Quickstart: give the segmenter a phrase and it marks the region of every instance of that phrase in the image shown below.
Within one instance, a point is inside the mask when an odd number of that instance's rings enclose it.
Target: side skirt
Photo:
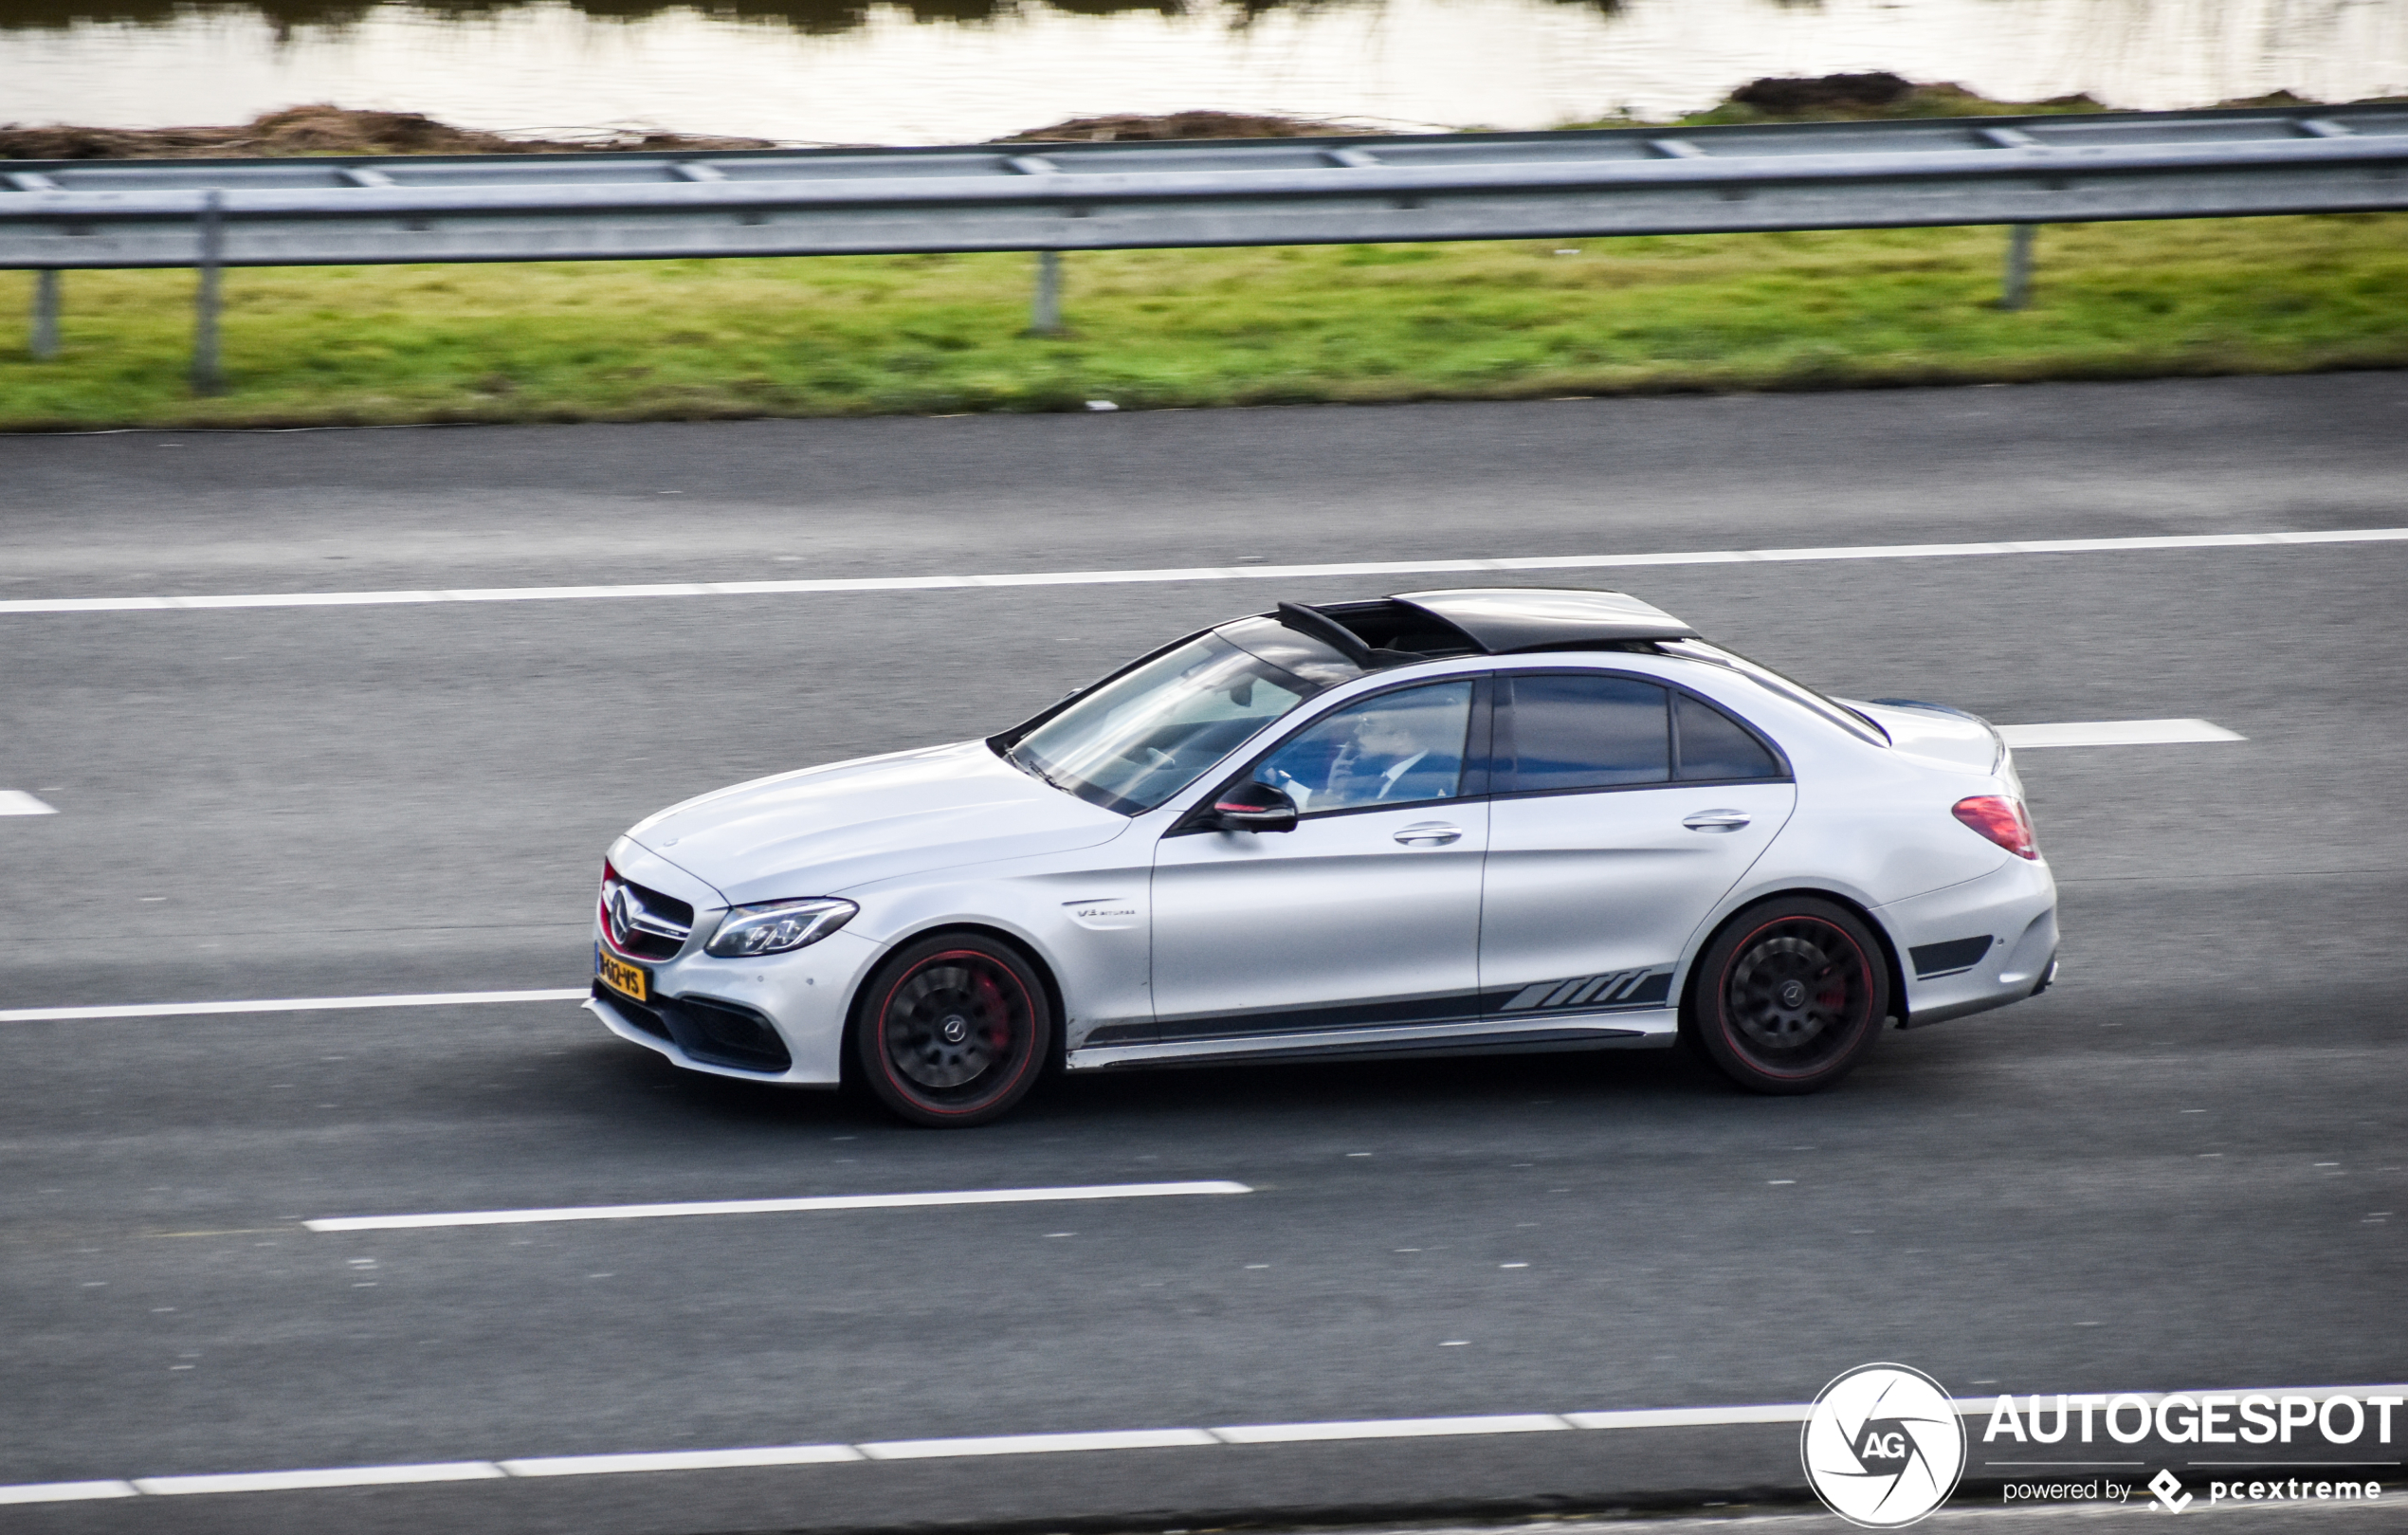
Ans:
[[[1476,1054],[1597,1049],[1665,1048],[1676,1042],[1678,1014],[1673,1009],[1624,1010],[1584,1015],[1551,1014],[1514,1020],[1484,1019],[1454,1023],[1239,1035],[1076,1050],[1067,1053],[1066,1069],[1075,1070],[1179,1064],[1210,1065],[1320,1057],[1377,1058],[1436,1054]]]

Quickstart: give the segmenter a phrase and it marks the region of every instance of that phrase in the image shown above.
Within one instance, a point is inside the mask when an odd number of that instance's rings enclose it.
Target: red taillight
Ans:
[[[1974,796],[1959,801],[1953,808],[1953,813],[1963,824],[2016,856],[2032,860],[2038,859],[2036,841],[2027,812],[2019,801],[2001,796]]]

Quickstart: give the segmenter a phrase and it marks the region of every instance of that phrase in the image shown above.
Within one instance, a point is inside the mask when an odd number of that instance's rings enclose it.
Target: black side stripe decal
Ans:
[[[1490,1009],[1493,1014],[1661,1005],[1669,996],[1672,968],[1669,965],[1634,969],[1534,983],[1510,994]]]

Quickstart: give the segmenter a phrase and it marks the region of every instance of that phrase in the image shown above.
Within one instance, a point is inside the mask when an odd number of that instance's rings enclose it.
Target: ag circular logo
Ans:
[[[1836,1377],[1815,1399],[1800,1440],[1804,1471],[1813,1489],[1833,1511],[1859,1526],[1888,1529],[1912,1525],[1947,1500],[1961,1478],[1967,1453],[1966,1432],[1946,1392],[1927,1375],[1902,1365],[1874,1362]]]

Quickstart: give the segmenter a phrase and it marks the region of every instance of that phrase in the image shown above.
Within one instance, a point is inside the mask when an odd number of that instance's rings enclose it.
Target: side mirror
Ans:
[[[1205,824],[1216,830],[1265,832],[1292,831],[1298,821],[1298,809],[1286,794],[1276,787],[1250,781],[1226,790],[1212,801]]]

